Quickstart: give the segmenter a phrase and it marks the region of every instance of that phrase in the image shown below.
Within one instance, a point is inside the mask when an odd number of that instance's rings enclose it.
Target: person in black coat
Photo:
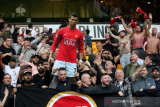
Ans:
[[[108,74],[104,73],[106,74],[102,74],[101,79],[101,84],[96,86],[90,87],[92,88],[89,88],[85,89],[87,88],[82,88],[81,86],[80,90],[79,88],[80,92],[87,94],[116,94],[120,96],[124,96],[124,94],[120,91],[121,90],[112,84],[111,83],[111,78]]]
[[[19,29],[21,28],[15,28],[13,34],[12,35],[13,43],[17,43],[17,37],[19,34]]]

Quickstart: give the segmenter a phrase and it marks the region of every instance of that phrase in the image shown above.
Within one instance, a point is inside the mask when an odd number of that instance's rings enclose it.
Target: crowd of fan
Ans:
[[[75,77],[73,81],[69,81],[67,77],[67,73],[65,68],[52,68],[55,62],[48,62],[50,51],[56,32],[52,34],[52,28],[48,32],[46,29],[43,33],[36,34],[32,24],[28,24],[28,29],[21,34],[19,34],[20,27],[17,25],[14,26],[14,32],[10,32],[12,25],[5,23],[3,19],[0,19],[0,46],[0,80],[0,97],[1,105],[9,106],[13,106],[12,101],[17,90],[17,89],[12,87],[20,87],[25,88],[29,87],[44,88],[42,89],[49,88],[57,89],[63,91],[75,91],[87,94],[100,94],[104,93],[107,94],[114,93],[114,95],[123,96],[129,97],[131,102],[133,100],[133,96],[156,96],[160,97],[160,86],[159,71],[160,73],[159,64],[159,54],[160,47],[156,48],[155,53],[150,53],[144,51],[141,51],[140,47],[135,47],[135,41],[140,40],[140,38],[134,38],[135,33],[139,37],[143,36],[148,35],[146,41],[153,38],[151,37],[155,30],[153,29],[151,34],[149,33],[147,25],[143,25],[145,30],[141,32],[141,28],[139,24],[131,31],[124,22],[122,18],[120,18],[125,29],[125,30],[119,32],[117,25],[115,24],[109,27],[108,26],[109,32],[105,36],[105,41],[97,42],[96,46],[98,51],[95,55],[93,53],[91,37],[89,35],[90,30],[86,29],[84,33],[85,39],[85,54],[89,57],[87,62],[84,56],[82,63],[78,61],[77,66],[78,72],[75,73]],[[117,64],[121,63],[122,69],[117,69]],[[58,51],[58,47],[55,52],[53,57],[55,58]],[[154,46],[152,40],[149,45]],[[58,70],[58,75],[54,77],[54,75]],[[157,37],[154,42],[159,41]],[[145,39],[141,40],[144,44]],[[156,58],[155,55],[157,52],[158,56]],[[151,15],[149,18],[152,19]]]

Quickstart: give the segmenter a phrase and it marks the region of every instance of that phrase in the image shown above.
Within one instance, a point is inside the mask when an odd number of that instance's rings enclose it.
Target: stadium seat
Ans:
[[[122,69],[121,64],[117,64],[117,69]]]
[[[85,56],[86,60],[87,62],[88,60],[89,56]]]
[[[92,45],[96,45],[96,42],[92,42]]]

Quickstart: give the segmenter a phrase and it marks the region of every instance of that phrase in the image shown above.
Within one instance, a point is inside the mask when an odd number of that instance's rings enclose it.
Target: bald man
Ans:
[[[101,42],[98,42],[96,46],[98,51],[99,52],[95,53],[96,56],[95,60],[101,60],[101,54],[103,50],[103,46]]]
[[[89,88],[93,87],[91,84],[91,77],[88,73],[84,73],[83,75],[82,73],[81,80],[82,81],[78,81],[77,84],[79,88],[89,89]]]
[[[87,47],[86,50],[86,55],[89,56],[88,60],[91,66],[93,67],[94,65],[94,63],[93,63],[95,59],[96,56],[93,54],[93,49],[91,47]]]

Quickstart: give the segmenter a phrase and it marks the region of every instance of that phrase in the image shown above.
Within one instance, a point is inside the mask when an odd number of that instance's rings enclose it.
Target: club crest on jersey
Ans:
[[[68,45],[75,46],[76,40],[67,38],[64,38],[64,44]]]
[[[75,38],[79,37],[77,36],[79,35],[75,35]]]

